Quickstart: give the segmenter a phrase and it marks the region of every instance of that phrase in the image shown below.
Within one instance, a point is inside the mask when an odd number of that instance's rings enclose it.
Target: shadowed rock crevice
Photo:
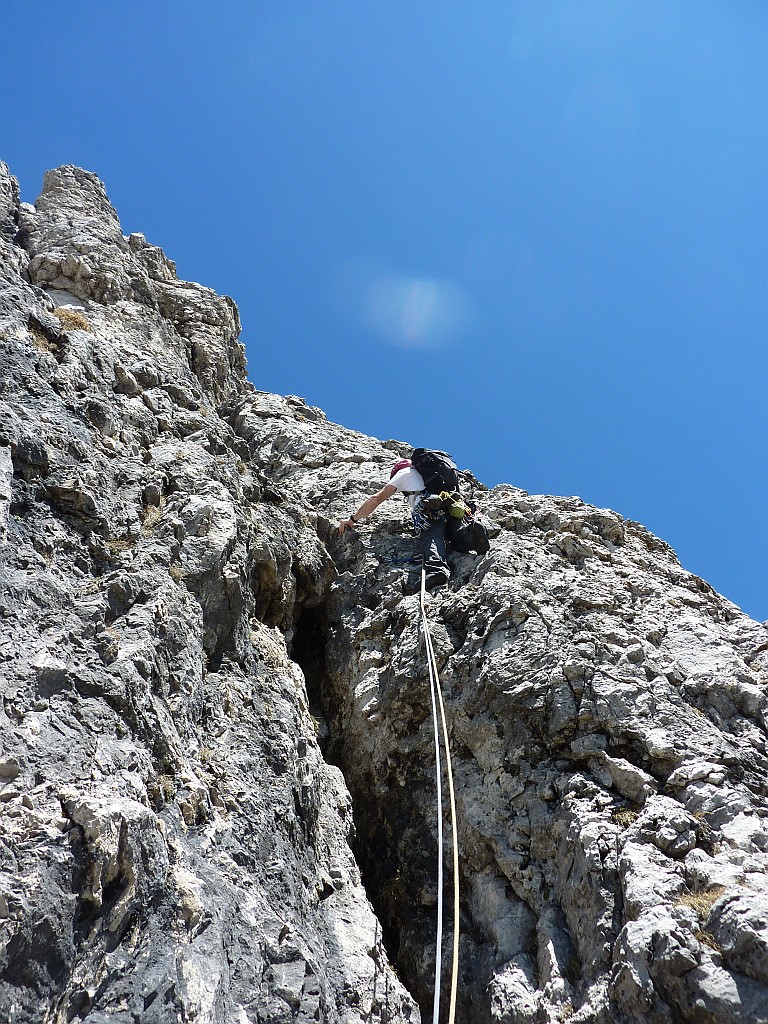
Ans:
[[[301,606],[294,629],[290,652],[291,656],[301,669],[305,680],[310,712],[316,725],[319,740],[323,753],[327,758],[329,751],[329,746],[333,747],[333,738],[329,732],[324,693],[326,688],[328,629],[328,611],[325,603],[312,606]]]
[[[327,761],[340,767],[353,797],[354,828],[349,840],[360,870],[363,885],[381,924],[381,938],[390,960],[407,988],[417,997],[423,1014],[431,1011],[432,990],[424,984],[423,960],[434,956],[436,897],[434,882],[436,846],[424,833],[418,809],[426,794],[413,795],[412,786],[434,785],[434,767],[419,781],[421,768],[414,772],[408,758],[394,755],[388,768],[393,774],[393,779],[383,785],[394,797],[385,803],[380,802],[382,782],[371,777],[369,765],[358,757],[353,738],[345,736],[331,673],[330,650],[339,625],[332,620],[333,597],[328,592],[321,604],[301,608],[294,631],[290,653],[304,673],[311,712],[316,722],[320,744]],[[411,777],[408,786],[399,785],[394,778]],[[400,940],[404,927],[410,934],[406,945]],[[451,899],[449,885],[444,898]]]

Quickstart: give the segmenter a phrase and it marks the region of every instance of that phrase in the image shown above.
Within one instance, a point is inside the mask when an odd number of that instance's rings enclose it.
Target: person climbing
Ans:
[[[423,449],[415,449],[412,459],[403,458],[394,463],[390,473],[390,480],[377,492],[364,500],[356,512],[339,524],[339,532],[343,535],[346,529],[354,527],[373,512],[380,504],[398,492],[403,493],[409,504],[425,571],[425,587],[430,590],[446,584],[451,576],[446,557],[450,549],[465,553],[473,551],[481,555],[488,552],[490,545],[486,529],[474,516],[474,506],[463,501],[458,493],[458,477],[450,457],[442,453],[433,453]],[[449,490],[441,485],[447,481],[442,473],[433,472],[427,460],[422,459],[422,452],[426,457],[438,455],[452,467],[453,476],[448,475],[447,482],[456,484]],[[414,464],[418,460],[428,478],[427,482]],[[465,511],[459,517],[456,513],[461,504]]]

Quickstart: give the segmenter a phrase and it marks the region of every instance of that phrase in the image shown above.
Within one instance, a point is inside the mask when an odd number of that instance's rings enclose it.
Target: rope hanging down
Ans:
[[[438,725],[438,709],[446,762],[452,835],[454,902],[452,968],[448,1024],[454,1024],[457,988],[459,932],[459,875],[456,813],[452,766],[446,718],[438,672],[425,605],[425,569],[422,564],[420,604],[430,682],[436,762],[437,823],[438,839],[437,892],[438,899],[437,914],[436,959],[433,1010],[433,1024],[439,1024],[443,912],[443,838],[442,771]]]

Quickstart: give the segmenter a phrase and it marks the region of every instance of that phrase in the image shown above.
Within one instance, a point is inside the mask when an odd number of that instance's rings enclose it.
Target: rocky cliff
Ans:
[[[376,487],[408,445],[365,437],[332,423],[300,399],[259,392],[247,381],[235,304],[199,285],[178,281],[173,263],[140,235],[126,236],[98,178],[72,166],[49,172],[35,207],[20,203],[17,183],[0,164],[0,686],[0,1020],[23,1022],[415,1022],[430,1015],[437,893],[434,763],[424,645],[419,629],[405,510],[392,501],[379,508],[372,524],[339,538],[334,525]],[[488,490],[464,474],[495,539],[487,556],[455,556],[453,585],[427,598],[449,717],[457,789],[461,894],[458,1021],[465,1023],[768,1022],[768,787],[766,779],[768,631],[681,567],[670,548],[639,525],[573,498],[532,496],[510,485]]]

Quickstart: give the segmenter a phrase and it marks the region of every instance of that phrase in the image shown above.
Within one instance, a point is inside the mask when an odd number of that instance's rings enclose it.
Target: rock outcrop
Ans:
[[[235,304],[199,285],[178,281],[173,263],[140,235],[125,237],[101,181],[74,166],[49,172],[35,207],[20,203],[17,183],[0,164],[0,687],[0,1018],[22,1024],[79,1020],[251,1024],[302,1020],[414,1022],[431,1007],[437,894],[434,759],[423,639],[420,634],[405,510],[392,500],[377,511],[374,524],[340,537],[334,525],[379,484],[407,444],[371,439],[332,423],[300,399],[258,392],[247,380]],[[534,496],[506,484],[488,491],[466,472],[464,478],[495,538],[489,555],[454,555],[452,585],[427,598],[449,717],[458,800],[461,914],[458,1020],[463,1023],[768,1022],[768,794],[767,721],[768,631],[679,565],[671,549],[639,525],[573,498]]]

